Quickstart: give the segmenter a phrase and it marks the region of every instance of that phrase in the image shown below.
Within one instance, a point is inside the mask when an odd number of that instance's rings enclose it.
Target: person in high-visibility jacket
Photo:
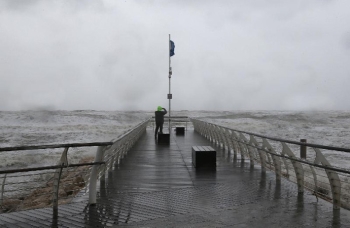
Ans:
[[[164,108],[160,106],[158,106],[157,109],[157,111],[155,111],[155,119],[156,125],[155,134],[155,138],[157,137],[158,131],[158,129],[160,133],[163,134],[163,127],[164,119],[164,115],[167,114],[167,110]]]

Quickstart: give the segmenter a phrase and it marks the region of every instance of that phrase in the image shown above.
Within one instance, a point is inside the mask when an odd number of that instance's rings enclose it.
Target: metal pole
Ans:
[[[169,56],[168,54],[169,58],[169,94],[171,94],[171,63],[170,52],[171,46],[170,42],[171,38],[170,37],[170,33],[169,36]],[[171,133],[171,122],[170,124],[171,120],[171,101],[170,97],[168,97],[169,101],[169,136]]]
[[[58,204],[59,190],[59,186],[62,173],[63,167],[68,164],[61,163],[61,169],[60,167],[58,175],[56,171],[55,177],[56,175],[56,177],[53,184],[54,189],[53,196],[53,221],[57,221],[58,217]]]
[[[5,174],[3,178],[2,187],[1,188],[0,203],[0,207],[2,205],[3,201],[3,197],[5,185],[5,181],[6,181],[7,174]]]
[[[301,145],[300,148],[300,158],[305,159],[306,159],[307,147],[305,145]],[[300,139],[300,142],[305,143],[307,143],[307,139]]]
[[[100,168],[96,166],[98,165],[94,165],[92,168],[90,176],[89,193],[89,205],[91,206],[96,205],[96,195],[97,191],[96,186],[97,188],[97,182],[99,169]],[[99,146],[97,149],[96,155],[95,158],[95,162],[99,162],[103,161],[104,150],[104,146]]]

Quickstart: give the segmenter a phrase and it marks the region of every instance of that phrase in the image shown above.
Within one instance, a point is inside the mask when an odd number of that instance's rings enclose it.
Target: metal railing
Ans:
[[[122,159],[145,131],[150,118],[129,130],[111,142],[76,143],[68,144],[30,146],[8,147],[0,148],[0,153],[7,153],[12,152],[18,156],[22,156],[34,150],[45,150],[44,153],[59,153],[57,149],[64,148],[60,158],[56,165],[35,167],[31,167],[20,169],[14,169],[0,170],[0,213],[32,209],[52,206],[53,210],[53,219],[57,219],[58,209],[58,205],[70,202],[74,197],[81,196],[89,192],[89,204],[92,205],[96,204],[97,182],[99,178],[104,178],[105,172],[112,168],[114,164]],[[68,148],[92,147],[98,146],[94,161],[84,161],[74,164],[69,163]]]
[[[190,118],[187,116],[171,116],[170,118],[171,128],[173,128],[179,126],[184,126],[187,131],[188,124],[191,123]],[[152,116],[152,120],[151,120],[153,129],[154,131],[155,125],[155,118],[156,117]],[[169,122],[169,118],[168,116],[164,116],[164,126],[166,126],[166,122],[167,123]]]
[[[124,134],[118,137],[117,139],[113,140],[113,145],[104,150],[98,150],[96,155],[95,162],[105,162],[105,165],[101,166],[94,166],[90,177],[94,179],[90,183],[89,200],[89,204],[92,205],[96,204],[96,194],[97,188],[96,190],[97,179],[100,179],[102,182],[106,177],[106,173],[110,170],[114,170],[115,164],[119,164],[120,160],[124,158],[133,145],[135,144],[142,134],[146,132],[146,129],[149,123],[150,119],[146,120]]]
[[[298,192],[302,193],[305,189],[309,190],[316,196],[333,203],[333,208],[336,210],[342,208],[350,209],[350,170],[344,167],[340,167],[333,160],[332,165],[330,161],[333,155],[350,159],[350,149],[319,145],[288,140],[271,137],[233,129],[200,120],[199,119],[191,118],[195,131],[199,133],[213,143],[223,149],[233,153],[236,158],[239,152],[242,160],[249,159],[251,167],[256,163],[260,164],[264,173],[268,169],[274,171],[276,175],[276,181],[281,181],[281,176],[297,184],[298,188]],[[296,151],[301,150],[305,151],[307,147],[307,154],[306,158],[299,157]]]

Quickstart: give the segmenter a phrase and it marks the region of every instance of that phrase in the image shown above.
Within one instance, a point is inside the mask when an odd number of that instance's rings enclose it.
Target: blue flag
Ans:
[[[175,46],[174,42],[170,40],[170,57],[176,54],[174,52]]]

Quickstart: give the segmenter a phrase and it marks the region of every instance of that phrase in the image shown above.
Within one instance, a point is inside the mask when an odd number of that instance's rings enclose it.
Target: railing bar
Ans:
[[[11,173],[23,172],[34,171],[50,169],[54,169],[62,167],[60,165],[56,166],[58,165],[54,166],[49,166],[34,168],[20,169],[6,170],[0,171],[0,174]],[[71,164],[64,167],[70,167],[87,166],[94,165],[105,164],[105,162],[95,162],[91,163],[87,163],[75,164]]]
[[[55,172],[46,172],[42,173],[35,173],[31,174],[17,175],[13,175],[7,176],[10,178],[15,178],[22,177],[20,178],[31,176],[47,175],[53,174]],[[20,182],[15,182],[18,183],[22,183]]]
[[[62,144],[44,145],[25,146],[10,147],[6,147],[0,148],[0,152],[10,151],[27,150],[46,149],[60,148],[71,147],[83,147],[100,146],[104,146],[113,145],[113,142],[93,142],[91,143],[80,143]]]
[[[125,136],[129,134],[133,131],[137,129],[141,126],[145,124],[146,122],[150,121],[151,118],[148,119],[140,123],[136,126],[125,133],[121,135],[120,135],[115,139],[113,140],[113,144],[117,143],[122,140]]]
[[[190,118],[187,116],[172,116],[170,117],[172,119],[181,118]],[[164,116],[164,118],[170,118],[167,116]],[[155,116],[152,116],[152,118],[155,118]]]
[[[295,161],[306,164],[310,165],[324,169],[340,172],[348,174],[350,174],[350,171],[340,169],[331,167],[328,167],[324,166],[309,162],[292,158],[286,156],[273,153],[269,152],[268,150],[257,147],[253,145],[249,145],[249,144],[242,141],[234,140],[243,144],[248,145],[254,148],[261,150],[274,156],[276,156],[284,158]],[[274,163],[268,163],[267,161],[267,164],[271,164],[272,165]]]
[[[350,174],[350,171],[338,169],[338,168],[329,167],[320,165],[314,163],[308,162],[305,161],[292,158],[281,155],[271,153],[267,151],[264,151],[271,154],[272,154],[276,156],[282,157],[288,159],[302,163],[310,165],[324,169],[329,170],[336,171],[338,172]]]
[[[250,135],[256,136],[262,138],[268,139],[276,141],[288,143],[297,145],[301,145],[311,147],[329,150],[341,151],[342,152],[350,153],[350,149],[348,148],[344,148],[328,146],[321,145],[317,144],[303,143],[296,141],[289,140],[277,138],[273,137],[265,136],[259,134],[243,131],[230,128],[220,125],[212,123],[210,123],[208,124],[213,124],[229,130],[247,134]],[[208,123],[204,121],[196,119],[196,120],[204,123]]]
[[[101,165],[103,166],[107,164],[105,161],[99,161],[93,162],[94,161],[88,163],[56,165],[46,164],[49,166],[35,167],[14,167],[9,170],[1,170],[0,174],[8,174],[8,177],[11,176],[11,181],[21,180],[21,182],[14,183],[10,183],[10,189],[16,188],[14,191],[8,189],[9,197],[15,199],[19,197],[12,195],[17,192],[20,194],[26,194],[31,191],[37,189],[46,189],[46,186],[51,187],[52,184],[40,186],[43,183],[48,183],[52,182],[52,177],[50,178],[54,173],[57,168],[63,169],[62,178],[65,178],[68,182],[75,181],[75,177],[70,174],[75,174],[77,171],[85,179],[80,182],[85,184],[85,191],[85,196],[88,187],[91,183],[86,175],[97,165]],[[103,147],[111,153],[119,147],[124,148],[123,151],[119,151],[119,154],[126,154],[126,149],[129,150],[131,145],[133,145],[147,127],[148,120],[141,123],[121,135],[117,136],[117,140],[111,140],[110,142],[90,143],[85,144],[81,143],[77,143],[52,145],[43,145],[23,146],[0,148],[0,152],[10,151],[43,149],[64,148],[74,147],[95,146]],[[79,188],[72,188],[73,194],[71,195],[56,197],[58,199],[71,199],[75,197],[77,192],[81,195]],[[29,187],[21,188],[24,179],[30,180],[35,187]],[[107,154],[106,158],[107,162],[112,162],[114,154]],[[44,194],[39,191],[35,196],[36,197],[42,195],[48,196],[52,195],[52,191]],[[66,186],[70,183],[60,182],[60,190]],[[98,175],[101,176],[105,170],[98,168]],[[80,170],[80,166],[84,166],[84,170]],[[25,177],[30,175],[30,179]],[[49,178],[49,181],[44,180]],[[7,196],[5,199],[9,199]]]

